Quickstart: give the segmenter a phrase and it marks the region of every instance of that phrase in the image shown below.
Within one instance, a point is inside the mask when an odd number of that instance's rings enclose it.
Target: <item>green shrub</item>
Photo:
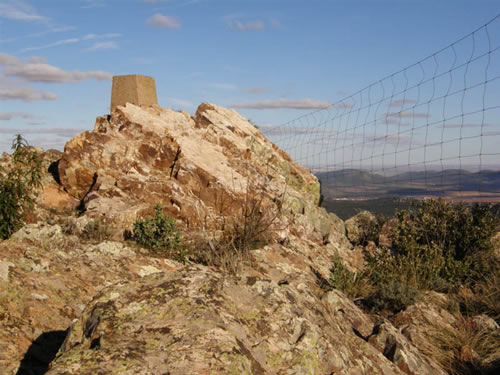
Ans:
[[[469,208],[463,204],[454,205],[441,200],[427,200],[417,203],[415,209],[402,211],[397,214],[398,221],[391,234],[393,254],[402,264],[404,270],[415,275],[415,286],[420,289],[438,289],[443,286],[447,288],[463,284],[468,284],[481,278],[485,271],[485,256],[492,248],[491,238],[494,234],[499,223],[498,219],[493,215],[487,206],[475,205]]]
[[[492,246],[491,239],[497,228],[499,221],[486,206],[477,205],[469,207],[462,204],[454,205],[443,200],[425,200],[417,203],[412,209],[398,212],[396,223],[391,231],[392,248],[379,250],[376,254],[365,254],[366,268],[360,275],[355,275],[343,268],[339,261],[334,259],[331,282],[333,286],[347,291],[351,296],[362,280],[373,288],[371,293],[364,300],[365,305],[371,310],[379,311],[384,310],[400,311],[410,304],[414,303],[420,292],[426,290],[451,291],[462,285],[473,287],[483,296],[476,303],[476,309],[488,312],[496,319],[498,318],[498,303],[494,302],[498,294],[498,267],[491,252]],[[496,292],[488,294],[487,289]]]
[[[332,260],[332,266],[330,273],[329,283],[331,287],[342,291],[350,298],[354,299],[367,296],[371,289],[371,288],[367,279],[362,273],[353,272],[348,269],[338,255],[335,255]]]
[[[374,217],[370,215],[362,215],[362,214],[358,216],[360,232],[360,245],[365,246],[371,241],[378,245],[379,237],[382,227],[387,220],[383,215],[378,215]]]
[[[163,208],[161,204],[157,203],[154,208],[155,213],[153,217],[147,215],[145,219],[138,218],[133,227],[133,239],[139,244],[156,252],[172,255],[174,251],[181,252],[181,237],[177,227],[175,219],[171,218],[167,215],[163,213]]]
[[[33,198],[34,190],[41,186],[41,162],[36,152],[29,149],[27,141],[21,135],[17,135],[14,140],[12,146],[13,151],[11,165],[8,171],[4,171],[0,170],[0,239],[8,239],[13,233],[21,227],[26,214],[32,211],[34,202]]]
[[[367,308],[373,311],[390,311],[396,313],[415,303],[419,295],[419,291],[406,283],[395,278],[396,279],[391,279],[377,285],[374,293],[365,299],[364,303]]]

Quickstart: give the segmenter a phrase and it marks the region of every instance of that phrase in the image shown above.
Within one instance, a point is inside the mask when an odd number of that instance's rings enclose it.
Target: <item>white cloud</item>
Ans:
[[[19,117],[25,119],[33,119],[34,117],[32,114],[24,112],[0,112],[0,120],[3,121],[7,121],[12,119],[16,117]]]
[[[51,135],[42,136],[30,135],[25,136],[28,140],[30,145],[42,146],[45,150],[52,149],[58,149],[62,151],[69,137],[62,137]],[[0,138],[0,152],[4,151],[7,152],[12,152],[11,149],[12,139],[5,139]]]
[[[474,123],[476,124],[470,123],[466,123],[462,124],[444,124],[440,127],[443,128],[453,129],[470,128],[479,128],[488,127],[492,125],[487,123],[480,124],[482,123]]]
[[[5,76],[9,78],[15,77],[25,81],[34,82],[57,83],[71,83],[78,82],[90,79],[103,80],[109,80],[112,78],[112,74],[103,71],[83,72],[76,71],[70,72],[65,71],[57,67],[44,63],[26,63],[15,57],[7,54],[0,54],[0,65],[5,65],[3,71]]]
[[[22,64],[24,65],[13,66],[9,66],[3,71],[7,76],[20,78],[26,81],[33,82],[58,83],[70,83],[83,81],[92,78],[98,80],[110,80],[112,76],[108,73],[99,71],[93,72],[78,72],[80,71],[67,72],[57,67],[47,64]]]
[[[82,37],[81,40],[91,40],[98,39],[113,38],[117,38],[122,36],[122,34],[116,33],[107,33],[105,34],[88,34]]]
[[[389,106],[392,107],[402,107],[406,105],[416,104],[416,101],[412,99],[400,99],[392,102]]]
[[[57,46],[69,44],[73,44],[78,42],[81,40],[78,38],[70,38],[68,39],[60,40],[52,43],[40,46],[30,47],[24,48],[19,51],[20,52],[24,52],[37,50],[49,48]]]
[[[20,63],[22,62],[16,57],[5,53],[0,53],[0,65],[14,65]]]
[[[106,39],[117,38],[122,36],[122,34],[116,33],[107,33],[105,34],[88,34],[82,37],[65,39],[61,40],[55,42],[40,46],[28,47],[20,50],[20,52],[24,52],[50,48],[63,45],[78,43],[84,41],[99,39]]]
[[[29,87],[8,87],[6,88],[0,88],[0,100],[22,100],[28,102],[39,100],[56,100],[57,98],[56,94],[49,92],[43,92],[37,89]]]
[[[291,100],[280,99],[278,100],[261,101],[255,102],[234,104],[230,106],[233,108],[252,109],[299,109],[303,110],[312,109],[326,109],[332,107],[332,104],[328,102],[310,99],[305,98],[307,99]]]
[[[388,113],[385,115],[388,117],[410,118],[426,118],[430,117],[430,114],[426,113],[417,113],[401,111],[400,112]]]
[[[105,42],[97,42],[92,46],[87,49],[87,51],[94,51],[108,49],[118,49],[118,45],[113,41],[109,41]]]
[[[324,135],[329,133],[328,130],[315,128],[297,127],[293,127],[277,125],[260,125],[259,128],[262,134],[269,137],[274,136],[289,136],[294,135],[315,134],[319,134]]]
[[[35,63],[33,64],[42,63],[47,63],[47,59],[46,57],[32,56],[31,56],[26,60],[30,63]]]
[[[43,31],[34,33],[27,34],[0,40],[0,43],[9,43],[18,40],[28,38],[40,37],[51,33],[56,33],[73,30],[77,28],[76,27],[70,26],[66,26],[62,27],[52,27],[48,30]]]
[[[0,17],[12,20],[21,21],[34,22],[44,22],[48,21],[48,18],[40,15],[30,6],[21,0],[16,0],[14,1],[10,1],[0,4]]]
[[[265,26],[264,22],[260,21],[251,21],[244,23],[238,20],[231,20],[228,25],[231,30],[240,32],[245,31],[260,31],[264,30]]]
[[[32,134],[52,134],[56,135],[60,137],[72,137],[86,130],[85,129],[77,128],[0,128],[0,134],[21,134],[25,135]]]
[[[181,26],[179,22],[174,18],[170,16],[165,16],[161,14],[157,13],[158,14],[155,14],[147,20],[147,24],[153,27],[162,28],[173,28],[177,29]]]

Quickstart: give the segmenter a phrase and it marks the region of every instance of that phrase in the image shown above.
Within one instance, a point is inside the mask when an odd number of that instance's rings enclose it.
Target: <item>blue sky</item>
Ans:
[[[206,101],[234,109],[264,128],[278,126],[316,109],[332,106],[369,85],[420,60],[478,28],[500,13],[500,1],[494,0],[154,0],[0,0],[0,151],[8,151],[14,133],[23,133],[33,145],[61,149],[69,137],[83,130],[92,129],[96,117],[109,112],[111,76],[125,74],[143,74],[155,77],[160,105],[193,113],[199,104]],[[491,39],[498,47],[500,26],[490,27]],[[478,47],[487,40],[483,34],[477,37]],[[299,127],[310,126],[301,121],[292,123]],[[489,93],[491,101],[500,98]],[[498,130],[498,122],[489,125]],[[484,74],[484,67],[477,75]]]

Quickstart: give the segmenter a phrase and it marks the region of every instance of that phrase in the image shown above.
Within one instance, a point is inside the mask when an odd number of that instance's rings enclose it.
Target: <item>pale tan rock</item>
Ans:
[[[26,225],[12,235],[11,238],[16,241],[25,241],[43,244],[47,246],[56,246],[61,245],[64,241],[64,237],[61,226],[57,224],[55,225],[50,225],[41,222],[36,224],[30,224]]]
[[[12,263],[7,261],[0,261],[0,279],[7,282],[9,281],[9,270],[10,268],[16,266]]]

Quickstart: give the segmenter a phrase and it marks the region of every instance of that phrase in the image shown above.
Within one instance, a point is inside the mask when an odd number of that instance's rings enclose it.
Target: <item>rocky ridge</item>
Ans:
[[[444,374],[440,367],[417,350],[418,343],[403,334],[404,326],[398,327],[387,321],[375,321],[339,291],[325,288],[333,255],[337,254],[354,270],[363,266],[347,237],[343,221],[319,207],[319,183],[311,173],[292,161],[288,155],[263,137],[257,129],[234,111],[203,103],[194,116],[154,106],[142,107],[127,104],[107,116],[98,118],[93,131],[81,133],[68,142],[63,153],[47,152],[44,157],[48,166],[36,213],[27,225],[8,240],[0,243],[0,373],[69,374],[148,374],[159,373],[182,374],[374,374]],[[283,210],[275,225],[274,236],[267,245],[251,251],[251,259],[243,263],[235,276],[201,264],[183,264],[160,257],[123,240],[123,232],[130,229],[136,218],[150,212],[154,203],[161,202],[169,215],[176,218],[184,233],[217,231],[222,220],[237,219],[250,194],[259,195],[264,211]],[[97,218],[114,231],[106,240],[89,240],[81,237],[86,225]],[[446,311],[436,307],[434,320],[447,321]],[[81,213],[78,218],[67,210],[77,207]],[[51,345],[60,350],[57,355],[48,349]]]

